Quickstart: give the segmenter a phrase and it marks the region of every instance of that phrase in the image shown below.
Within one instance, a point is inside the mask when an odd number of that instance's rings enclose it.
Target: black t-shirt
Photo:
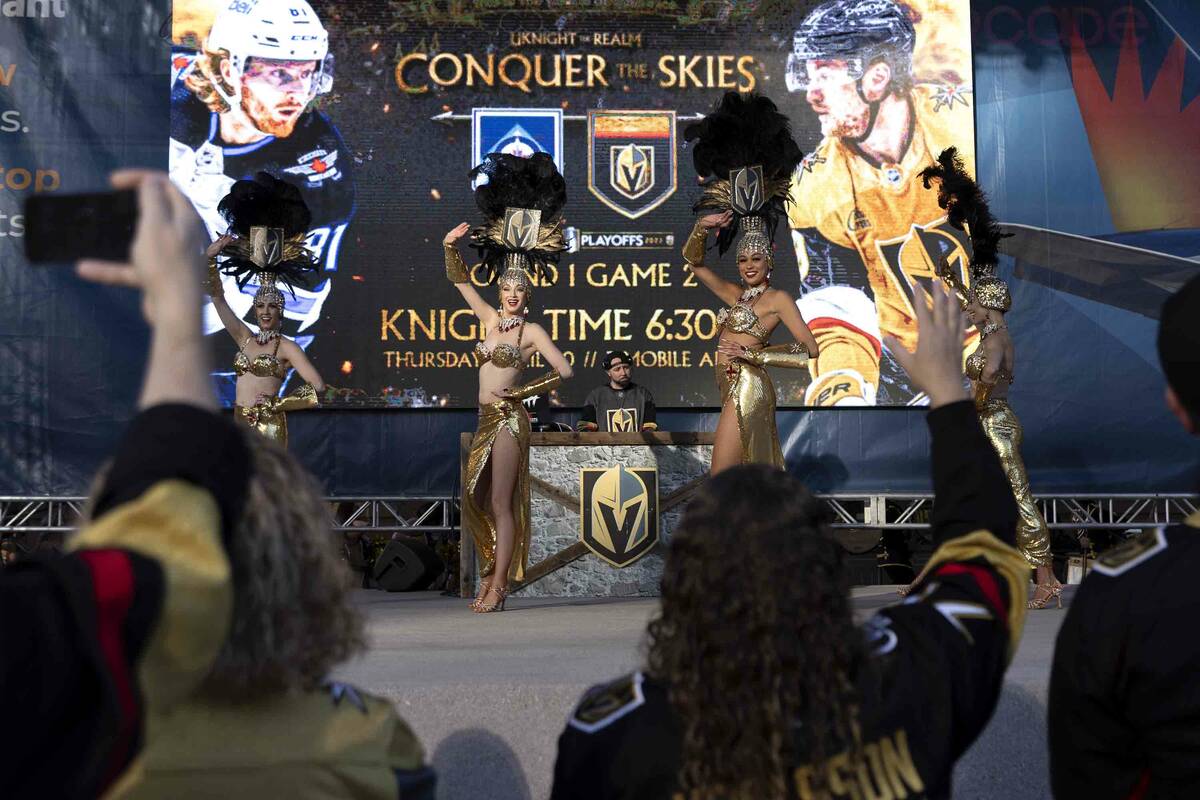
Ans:
[[[1078,590],[1058,636],[1050,686],[1048,717],[1052,790],[1059,800],[1074,798],[1200,798],[1200,644],[1195,635],[1200,613],[1200,595],[1194,584],[1200,561],[1200,514],[1195,514],[1183,525],[1149,531],[1101,555]]]
[[[651,393],[645,387],[631,382],[626,388],[619,390],[612,389],[611,384],[605,384],[592,390],[586,398],[580,423],[595,423],[601,432],[637,432],[647,427],[656,428],[656,410]]]
[[[1016,509],[1008,483],[970,402],[961,402],[930,412],[936,497],[933,525],[939,544],[926,578],[905,601],[877,613],[862,626],[870,656],[857,677],[864,761],[859,767],[844,754],[835,754],[825,762],[826,786],[846,786],[846,797],[950,798],[953,765],[986,725],[997,702],[1004,674],[1023,626],[1028,565],[1014,548]],[[560,739],[551,800],[683,800],[676,783],[681,759],[681,725],[669,703],[667,688],[651,677],[636,673],[590,690],[572,714]],[[814,767],[801,756],[792,775],[792,797],[813,797]]]

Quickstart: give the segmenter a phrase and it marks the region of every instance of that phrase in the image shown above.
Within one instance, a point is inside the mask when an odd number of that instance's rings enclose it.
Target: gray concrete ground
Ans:
[[[362,591],[355,598],[368,617],[370,651],[341,670],[338,677],[392,700],[420,737],[439,773],[438,800],[541,800],[549,795],[556,741],[569,711],[586,686],[617,676],[639,666],[642,631],[658,605],[655,599],[582,600],[513,598],[504,613],[478,616],[469,612],[466,601],[430,593],[402,594]],[[1049,799],[1045,745],[1045,701],[1053,643],[1065,611],[1051,610],[1030,612],[1021,645],[1008,674],[1002,700],[990,725],[957,767],[954,797],[964,800]],[[865,587],[855,591],[855,609],[864,616],[896,600],[895,587]]]

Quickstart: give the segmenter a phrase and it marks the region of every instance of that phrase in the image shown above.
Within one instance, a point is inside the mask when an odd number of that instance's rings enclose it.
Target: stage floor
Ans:
[[[429,593],[395,594],[360,590],[354,600],[368,616],[369,652],[339,671],[338,677],[393,700],[404,718],[413,726],[438,770],[440,800],[540,800],[549,794],[556,740],[567,714],[585,687],[637,668],[644,627],[657,608],[657,599],[510,599],[505,613],[472,615],[465,600]],[[987,730],[957,767],[955,799],[1049,798],[1045,749],[1045,700],[1053,643],[1066,609],[1029,612],[1022,643],[1009,671],[1001,704]],[[863,616],[896,601],[895,587],[874,586],[854,590],[854,607]]]

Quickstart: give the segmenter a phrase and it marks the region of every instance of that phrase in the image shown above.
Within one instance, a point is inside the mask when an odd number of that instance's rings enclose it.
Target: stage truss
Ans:
[[[1069,531],[1110,530],[1118,531],[1178,523],[1198,509],[1197,496],[1181,494],[1065,494],[1037,496],[1037,502],[1050,528]],[[332,532],[387,535],[400,533],[445,536],[458,533],[459,501],[457,497],[328,497]],[[931,494],[863,493],[821,495],[829,507],[835,528],[895,530],[927,530],[933,499]],[[66,534],[74,529],[85,504],[82,497],[0,497],[0,538]]]

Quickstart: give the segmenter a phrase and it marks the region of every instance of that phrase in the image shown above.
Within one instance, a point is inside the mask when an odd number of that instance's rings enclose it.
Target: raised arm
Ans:
[[[721,277],[704,265],[704,258],[708,233],[713,229],[727,226],[732,220],[732,212],[726,212],[719,214],[710,214],[698,218],[691,234],[683,249],[683,258],[700,282],[726,304],[732,304],[740,298],[741,290],[737,285]]]
[[[228,233],[210,244],[206,252],[209,262],[206,288],[218,316],[227,332],[234,340],[240,348],[253,333],[249,327],[236,314],[228,304],[224,296],[224,289],[215,264],[215,257],[232,237]]]
[[[469,231],[469,224],[464,222],[449,231],[443,240],[447,278],[454,284],[484,327],[490,330],[497,324],[499,316],[497,309],[485,301],[471,283],[469,278],[470,272],[455,243]]]
[[[288,339],[283,339],[281,347],[284,356],[292,365],[304,380],[309,384],[319,393],[324,391],[325,383],[317,369],[313,365],[301,347],[293,341]]]

